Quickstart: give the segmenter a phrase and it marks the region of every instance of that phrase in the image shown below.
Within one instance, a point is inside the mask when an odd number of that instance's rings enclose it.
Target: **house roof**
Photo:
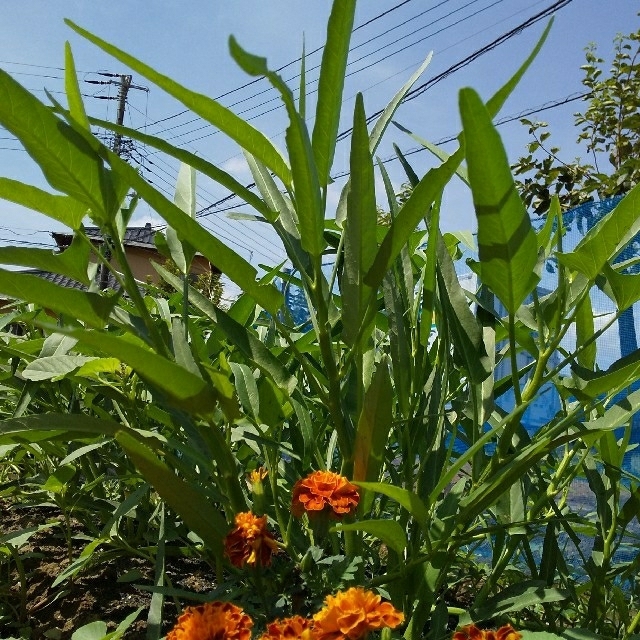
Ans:
[[[156,230],[152,228],[151,224],[148,223],[143,226],[129,226],[125,231],[123,242],[124,246],[136,246],[155,250],[154,237]],[[71,243],[73,237],[73,233],[52,232],[52,236],[56,242],[57,246],[62,249],[68,247]],[[101,230],[97,227],[85,227],[84,232],[91,240],[97,243],[103,243],[103,238]]]

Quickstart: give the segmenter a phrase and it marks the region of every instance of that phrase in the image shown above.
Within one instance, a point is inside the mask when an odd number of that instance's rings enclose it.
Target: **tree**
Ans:
[[[512,167],[515,175],[523,177],[517,183],[525,204],[536,214],[543,215],[548,212],[552,196],[558,195],[563,211],[587,202],[623,195],[640,181],[640,30],[627,35],[618,35],[614,41],[614,58],[608,74],[603,73],[604,59],[598,56],[596,44],[590,44],[586,49],[586,63],[581,67],[585,74],[582,82],[587,90],[585,95],[586,109],[575,114],[575,125],[580,128],[576,143],[584,147],[590,163],[578,159],[568,162],[561,160],[559,148],[549,144],[551,135],[546,122],[521,121],[528,127],[533,139],[528,145],[528,155],[520,158]],[[632,306],[620,314],[619,324],[620,351],[623,356],[638,349]],[[586,228],[591,228],[603,214],[601,209],[595,207],[585,215]],[[638,254],[631,245],[619,256],[618,260],[626,260]]]
[[[614,58],[608,74],[603,71],[604,59],[598,56],[596,44],[586,47],[586,61],[582,68],[585,74],[582,83],[588,89],[585,95],[586,109],[575,114],[575,124],[580,130],[576,141],[585,149],[587,161],[578,159],[568,162],[561,160],[559,147],[550,144],[550,133],[547,123],[522,120],[534,139],[527,145],[528,155],[521,157],[513,167],[524,202],[537,214],[543,215],[548,211],[552,195],[557,194],[564,210],[586,202],[624,194],[640,181],[640,31],[626,35],[618,35],[614,41]]]

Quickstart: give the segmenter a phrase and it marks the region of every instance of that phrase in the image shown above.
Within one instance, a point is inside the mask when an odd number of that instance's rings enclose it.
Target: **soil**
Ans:
[[[57,586],[53,586],[55,579],[69,564],[67,544],[60,526],[55,526],[35,534],[19,549],[26,577],[26,603],[19,622],[21,606],[20,587],[15,563],[11,562],[12,572],[7,586],[6,561],[0,544],[0,638],[29,638],[33,640],[67,640],[75,630],[91,622],[100,620],[106,622],[108,631],[114,631],[118,624],[139,607],[144,607],[138,618],[125,633],[125,640],[142,640],[146,638],[148,609],[152,593],[140,587],[153,584],[154,567],[150,563],[140,558],[117,557],[95,565]],[[176,557],[167,559],[166,572],[175,588],[197,593],[205,593],[214,589],[213,574],[209,565],[195,558]],[[44,507],[21,509],[11,508],[7,502],[0,502],[0,535],[62,519],[55,509]],[[174,625],[178,608],[171,598],[165,598],[163,610],[163,635]],[[77,559],[87,542],[77,535],[73,542],[72,558]],[[79,523],[73,523],[76,534],[82,532]],[[119,581],[128,575],[134,577],[133,581]]]

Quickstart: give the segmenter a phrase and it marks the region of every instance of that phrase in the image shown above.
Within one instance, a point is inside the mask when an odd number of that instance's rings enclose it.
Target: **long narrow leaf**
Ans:
[[[330,180],[330,173],[334,155],[339,122],[347,61],[356,5],[356,0],[334,0],[328,24],[326,42],[324,47],[318,86],[318,96],[315,122],[312,137],[312,145],[321,188],[326,186]]]
[[[69,20],[64,21],[79,34],[131,69],[147,78],[201,117],[225,133],[242,147],[257,157],[279,177],[285,185],[289,185],[291,178],[290,170],[285,161],[273,145],[263,134],[216,101],[203,95],[190,90],[118,48],[110,44]]]
[[[537,240],[525,207],[518,193],[501,140],[491,121],[491,116],[475,91],[471,89],[462,89],[459,100],[464,133],[468,171],[478,223],[479,266],[481,281],[496,294],[510,313],[514,313],[535,287],[539,278],[534,272],[537,261]]]

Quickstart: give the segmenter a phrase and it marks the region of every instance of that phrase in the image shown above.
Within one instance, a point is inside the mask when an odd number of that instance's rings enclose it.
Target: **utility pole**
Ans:
[[[132,79],[132,75],[120,75],[120,85],[118,95],[118,107],[116,123],[121,126],[124,124],[124,120],[127,94],[131,86]],[[122,137],[121,133],[116,133],[114,139],[112,151],[120,156]]]
[[[118,106],[116,124],[122,126],[124,123],[127,95],[130,88],[144,89],[143,87],[139,87],[132,85],[132,76],[127,74],[119,74]],[[105,262],[101,265],[100,272],[100,280],[99,285],[101,290],[107,289],[109,281],[109,271],[107,264],[111,262],[112,255],[110,246],[111,238],[106,235],[103,239],[103,248],[102,252]],[[122,134],[116,131],[113,141],[112,151],[120,157],[122,150]],[[113,77],[114,74],[108,74]]]

